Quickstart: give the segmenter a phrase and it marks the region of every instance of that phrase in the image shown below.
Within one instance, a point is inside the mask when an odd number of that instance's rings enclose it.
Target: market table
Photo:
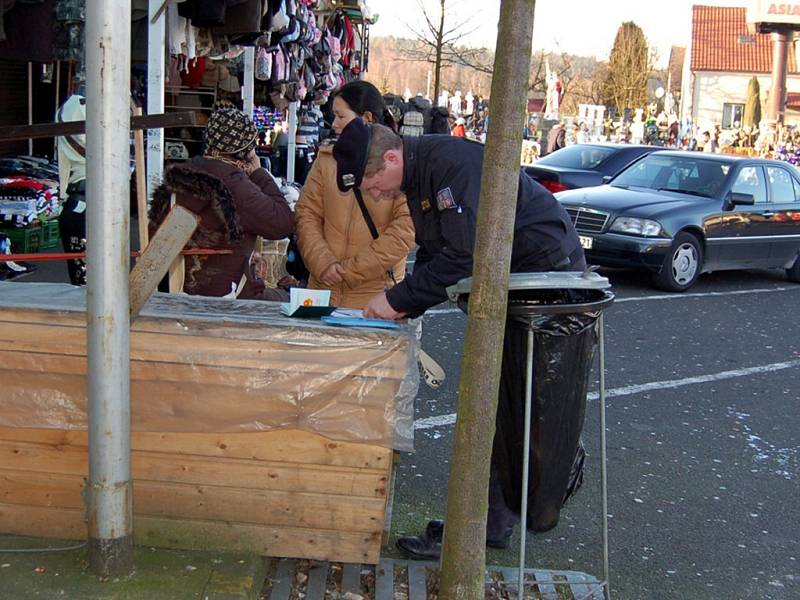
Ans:
[[[283,318],[277,303],[155,294],[131,328],[131,407],[135,542],[152,546],[248,550],[267,555],[371,563],[378,562],[384,530],[394,450],[410,450],[413,438],[413,402],[418,386],[416,359],[418,342],[412,325],[395,330],[337,328],[314,321]],[[0,410],[0,532],[81,540],[86,535],[83,493],[88,471],[85,290],[64,284],[0,283],[0,378],[3,399]]]

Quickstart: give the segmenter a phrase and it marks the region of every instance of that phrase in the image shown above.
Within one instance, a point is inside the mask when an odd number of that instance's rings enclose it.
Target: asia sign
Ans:
[[[767,0],[751,0],[747,9],[747,22],[756,24],[765,23],[790,25],[792,29],[796,28],[800,29],[800,3],[786,3],[774,2]]]

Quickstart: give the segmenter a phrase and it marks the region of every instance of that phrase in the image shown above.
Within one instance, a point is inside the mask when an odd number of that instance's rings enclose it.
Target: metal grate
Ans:
[[[592,209],[581,207],[565,207],[578,233],[601,233],[606,225],[609,214]]]
[[[379,565],[360,565],[286,559],[272,559],[273,563],[267,578],[269,592],[261,592],[263,600],[291,600],[298,597],[307,600],[322,600],[349,595],[353,598],[368,596],[377,600],[427,600],[432,596],[428,588],[438,589],[439,565],[433,562],[382,559]],[[525,600],[604,600],[604,584],[591,575],[574,571],[525,569]],[[487,598],[517,600],[518,570],[508,567],[488,566],[486,576]],[[335,590],[337,578],[340,582],[339,590]]]

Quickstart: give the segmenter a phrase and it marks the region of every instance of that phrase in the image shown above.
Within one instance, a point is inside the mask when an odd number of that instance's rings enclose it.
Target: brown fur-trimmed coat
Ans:
[[[171,193],[176,193],[176,203],[198,215],[201,222],[186,247],[213,248],[230,248],[234,253],[229,255],[185,256],[184,292],[195,295],[222,296],[231,292],[231,286],[239,284],[243,274],[248,274],[247,281],[238,298],[279,300],[283,295],[265,287],[263,283],[252,275],[250,260],[258,236],[268,239],[283,239],[292,233],[294,216],[284,197],[269,174],[259,168],[249,176],[233,165],[203,157],[196,157],[190,161],[168,168],[162,184],[154,191],[150,211],[150,231],[152,235],[170,210]]]

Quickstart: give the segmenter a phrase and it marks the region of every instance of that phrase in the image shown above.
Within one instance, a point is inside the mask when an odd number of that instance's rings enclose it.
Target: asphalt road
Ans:
[[[618,300],[605,313],[605,326],[611,590],[616,599],[784,599],[800,597],[800,502],[798,496],[800,473],[800,318],[800,285],[787,282],[781,271],[754,271],[705,274],[688,294],[667,294],[651,289],[641,276],[627,271],[600,271],[611,279]],[[417,402],[416,453],[403,455],[395,492],[393,536],[421,531],[430,516],[444,517],[452,432],[466,318],[444,304],[424,318],[423,347],[447,370],[447,380],[437,392],[422,385]],[[562,511],[559,526],[545,534],[529,534],[526,551],[528,567],[580,570],[602,578],[602,566],[598,380],[595,368],[583,438],[588,452],[584,486]],[[488,564],[516,566],[518,559],[518,532],[509,551],[488,551]]]

